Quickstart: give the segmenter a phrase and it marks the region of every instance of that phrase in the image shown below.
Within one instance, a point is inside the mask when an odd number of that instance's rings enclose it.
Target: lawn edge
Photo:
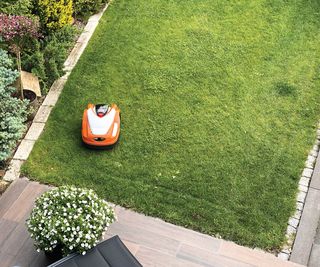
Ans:
[[[304,228],[306,223],[308,230],[311,227],[316,229],[319,217],[318,213],[314,209],[311,205],[310,200],[313,188],[312,184],[316,178],[315,166],[320,164],[319,152],[320,140],[320,121],[317,127],[316,139],[312,148],[309,152],[307,159],[298,184],[298,189],[296,197],[296,209],[294,214],[289,218],[285,236],[286,236],[286,242],[277,256],[282,259],[288,261],[288,260],[302,264],[307,264],[311,250],[314,234],[308,242],[304,237],[306,230],[300,230]],[[315,226],[309,223],[311,218],[311,221],[316,221]],[[298,250],[296,249],[302,245],[302,250]],[[305,244],[308,243],[308,246]],[[320,190],[319,195],[320,197]]]
[[[308,158],[305,164],[305,169],[304,169],[299,182],[299,190],[297,196],[297,210],[294,216],[289,219],[287,231],[287,237],[289,232],[294,231],[291,235],[292,239],[291,247],[284,250],[277,256],[282,257],[287,257],[290,261],[301,264],[307,265],[313,248],[314,238],[316,234],[320,216],[319,202],[320,200],[320,159],[319,155],[320,137],[320,122],[318,125],[316,140],[312,149],[309,153]],[[297,219],[296,216],[299,205],[301,208],[300,215]],[[295,223],[297,225],[291,225]]]

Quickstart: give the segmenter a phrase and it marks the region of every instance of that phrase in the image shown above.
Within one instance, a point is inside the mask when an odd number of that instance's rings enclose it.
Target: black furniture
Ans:
[[[88,251],[85,255],[73,254],[66,257],[48,266],[49,267],[142,267],[142,266],[131,253],[123,243],[117,235],[111,238],[102,242],[95,247]]]

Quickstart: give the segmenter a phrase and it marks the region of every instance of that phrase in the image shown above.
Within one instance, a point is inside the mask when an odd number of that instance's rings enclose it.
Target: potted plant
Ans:
[[[16,55],[17,61],[18,70],[20,73],[20,81],[18,82],[20,89],[20,95],[23,100],[24,96],[32,102],[36,98],[36,94],[29,90],[24,93],[21,78],[21,53],[25,47],[31,44],[34,39],[38,39],[41,35],[39,32],[39,23],[37,20],[24,16],[12,15],[0,14],[0,35],[3,41],[9,45],[9,49]]]
[[[27,228],[35,242],[35,245],[38,251],[42,250],[53,259],[57,259],[75,252],[83,254],[88,250],[95,246],[102,238],[104,233],[109,225],[115,220],[115,214],[113,208],[104,200],[99,198],[93,190],[78,188],[70,186],[62,186],[45,193],[36,200],[35,205],[27,222]]]

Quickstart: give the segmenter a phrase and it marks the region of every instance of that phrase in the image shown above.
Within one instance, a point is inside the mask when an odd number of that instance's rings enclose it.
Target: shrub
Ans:
[[[87,250],[95,246],[102,236],[107,227],[115,220],[115,215],[113,210],[105,201],[101,199],[91,190],[84,189],[67,186],[63,186],[44,193],[41,197],[37,199],[27,224],[28,230],[35,241],[35,245],[39,250],[43,250],[47,252],[51,252],[59,247],[62,250],[63,256],[74,252],[85,254]]]
[[[61,43],[68,49],[73,46],[74,42],[76,41],[76,37],[81,33],[81,29],[76,26],[72,25],[66,25],[60,29],[50,34],[46,39],[47,42],[51,40],[52,38],[56,38],[59,43]]]
[[[35,42],[32,49],[29,50],[24,53],[22,57],[22,68],[27,71],[31,72],[39,78],[42,94],[46,94],[47,90],[47,78],[45,66],[45,61],[43,53],[41,50],[41,46],[40,42]]]
[[[38,31],[39,27],[38,23],[32,19],[24,16],[8,15],[4,14],[0,14],[0,35],[5,42],[10,45],[11,51],[15,53],[17,57],[18,67],[19,71],[21,71],[21,58],[20,54],[25,47],[33,41],[33,38],[37,38],[41,36]],[[21,97],[23,97],[23,88],[19,88],[21,89]]]
[[[45,30],[56,30],[61,28],[66,25],[71,24],[73,11],[72,0],[54,0],[56,1],[48,0],[34,0],[34,9],[36,14],[40,17],[40,21]]]
[[[63,69],[63,65],[66,58],[68,54],[69,49],[73,46],[76,37],[79,31],[76,27],[68,25],[46,37],[45,39],[40,42],[36,42],[33,48],[26,52],[22,59],[22,64],[24,69],[33,73],[38,76],[40,81],[43,95],[47,90],[55,80],[64,74]]]
[[[32,19],[25,16],[12,15],[0,14],[0,34],[5,42],[11,45],[15,45],[21,47],[25,46],[28,42],[34,38],[40,38],[39,30],[39,26],[38,22]]]
[[[73,0],[74,12],[75,16],[78,17],[87,18],[90,14],[95,13],[103,6],[103,4],[108,2],[108,0]]]
[[[14,15],[31,15],[32,4],[31,0],[1,0],[0,3],[0,13],[2,13]]]
[[[0,161],[6,160],[10,155],[15,146],[17,141],[21,138],[25,130],[24,122],[26,121],[27,115],[27,101],[23,101],[17,98],[11,96],[16,89],[10,86],[18,77],[18,72],[11,69],[12,61],[10,60],[6,51],[0,49]]]

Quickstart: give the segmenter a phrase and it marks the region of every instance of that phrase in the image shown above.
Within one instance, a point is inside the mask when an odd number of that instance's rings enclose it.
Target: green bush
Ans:
[[[12,69],[12,62],[8,55],[6,51],[0,49],[0,161],[4,161],[9,157],[17,142],[22,136],[25,130],[25,126],[24,123],[27,117],[27,101],[23,101],[17,98],[11,96],[15,90],[11,85],[18,77],[18,72],[13,70]]]
[[[73,6],[75,17],[86,18],[90,15],[99,11],[104,4],[108,2],[108,0],[73,0]]]
[[[0,13],[10,14],[15,15],[31,15],[32,3],[32,1],[30,0],[1,0],[0,3]]]
[[[54,0],[56,1],[48,0],[34,0],[34,11],[39,17],[43,28],[50,31],[60,29],[66,25],[71,24],[72,20],[73,8],[73,4],[72,0]]]
[[[63,64],[67,57],[68,53],[70,49],[74,44],[77,34],[78,36],[79,31],[76,27],[68,25],[46,37],[44,40],[35,44],[34,47],[24,54],[22,58],[22,65],[24,70],[29,71],[38,76],[40,81],[43,95],[45,94],[55,80],[64,74],[63,69]]]
[[[65,60],[67,56],[67,50],[65,49],[63,44],[59,42],[58,41],[54,36],[47,44],[44,50],[45,66],[46,71],[48,79],[48,83],[51,84],[57,79],[61,76],[63,75],[63,65]]]
[[[26,52],[22,55],[22,69],[31,72],[39,78],[39,80],[41,88],[43,94],[46,94],[47,90],[47,78],[45,66],[45,61],[43,53],[41,50],[41,46],[40,42],[37,41],[31,49]]]

